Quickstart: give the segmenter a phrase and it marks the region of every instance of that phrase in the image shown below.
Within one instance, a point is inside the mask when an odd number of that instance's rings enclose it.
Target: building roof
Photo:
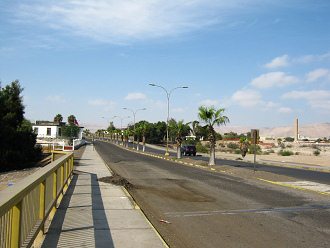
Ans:
[[[35,127],[36,126],[63,126],[67,123],[63,122],[59,122],[47,121],[40,120],[42,121],[36,121]]]

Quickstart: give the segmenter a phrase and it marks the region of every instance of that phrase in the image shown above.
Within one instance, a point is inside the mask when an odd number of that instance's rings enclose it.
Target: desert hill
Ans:
[[[317,124],[313,124],[303,125],[299,126],[299,132],[300,136],[303,136],[313,138],[317,138],[330,137],[330,123],[315,123]],[[260,131],[260,136],[275,137],[286,137],[290,136],[292,137],[294,136],[293,125],[292,126],[270,127],[264,127],[259,129]],[[216,130],[221,133],[233,132],[240,133],[245,133],[250,131],[251,127],[236,126],[232,126],[229,125],[225,126],[217,127]]]

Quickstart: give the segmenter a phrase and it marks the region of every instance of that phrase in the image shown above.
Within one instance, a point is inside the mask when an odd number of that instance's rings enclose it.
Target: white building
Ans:
[[[65,125],[65,123],[56,123],[48,121],[36,121],[36,124],[32,126],[33,129],[35,134],[37,134],[37,138],[51,138],[55,139],[61,136],[62,135],[61,130],[62,132],[61,127]]]
[[[36,121],[36,124],[32,126],[33,129],[35,134],[37,134],[37,137],[38,139],[47,138],[53,139],[62,138],[62,127],[65,126],[65,123],[63,122],[58,123],[49,121]],[[79,127],[80,129],[79,134],[78,132],[78,137],[76,137],[74,138],[81,139],[82,139],[83,129],[83,127]]]

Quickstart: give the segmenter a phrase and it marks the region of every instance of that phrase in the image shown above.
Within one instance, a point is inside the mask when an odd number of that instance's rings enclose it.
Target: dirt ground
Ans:
[[[304,147],[306,148],[297,148],[292,148],[284,150],[289,150],[295,153],[299,153],[298,155],[284,156],[278,155],[277,153],[279,149],[274,149],[274,153],[270,153],[269,155],[257,155],[257,161],[264,161],[268,160],[282,162],[288,162],[308,164],[311,165],[330,166],[330,147],[320,149],[320,155],[316,156],[313,153],[315,149]],[[216,152],[216,156],[220,158],[234,159],[242,158],[241,154],[235,154],[220,152]],[[253,161],[253,154],[247,154],[243,160],[249,161]]]
[[[20,170],[15,170],[13,171],[0,173],[0,191],[5,189],[6,188],[14,185],[20,180],[32,174],[41,168],[43,167],[31,167],[33,168],[28,168]],[[85,147],[82,147],[75,151],[74,152],[74,157],[75,159],[79,159],[84,151]]]
[[[8,187],[15,185],[15,183],[21,179],[26,177],[32,174],[41,168],[42,167],[32,167],[34,168],[29,168],[21,170],[17,170],[13,171],[0,173],[0,191]]]

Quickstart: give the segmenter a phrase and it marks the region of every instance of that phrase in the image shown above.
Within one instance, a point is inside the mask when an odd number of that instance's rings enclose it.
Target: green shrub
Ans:
[[[237,154],[241,154],[241,150],[239,149],[235,149],[235,152],[233,153]]]
[[[254,145],[249,145],[249,149],[248,153],[250,154],[254,154]],[[256,145],[256,150],[257,154],[261,154],[261,147],[258,145]]]
[[[239,147],[240,146],[236,143],[231,142],[227,144],[227,148],[234,149],[238,149]]]
[[[294,154],[292,151],[288,150],[280,150],[278,153],[279,155],[284,156],[290,156]]]
[[[312,153],[316,156],[320,155],[320,151],[318,150],[316,150]]]
[[[200,153],[208,153],[209,151],[209,149],[205,146],[204,146],[199,142],[197,143],[196,144],[196,151]]]
[[[294,138],[290,137],[286,137],[284,140],[288,142],[293,142],[294,140]]]

